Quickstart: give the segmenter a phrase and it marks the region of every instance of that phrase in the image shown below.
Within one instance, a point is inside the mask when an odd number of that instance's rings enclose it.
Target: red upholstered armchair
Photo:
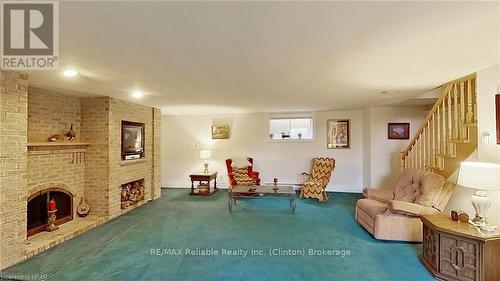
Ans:
[[[259,172],[257,172],[253,171],[253,162],[253,158],[247,158],[248,162],[252,165],[246,166],[248,177],[252,179],[255,184],[256,185],[260,185],[260,183]],[[231,159],[227,159],[226,161],[226,165],[229,179],[229,183],[231,188],[234,186],[238,184],[233,169],[232,165],[233,161]]]

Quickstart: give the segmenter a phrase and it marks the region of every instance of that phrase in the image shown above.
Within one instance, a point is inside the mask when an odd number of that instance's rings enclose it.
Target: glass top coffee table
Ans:
[[[252,186],[244,185],[237,185],[228,191],[228,196],[229,194],[228,205],[229,211],[232,212],[233,207],[236,203],[236,200],[243,199],[254,199],[267,198],[288,199],[290,203],[290,207],[292,215],[295,211],[296,205],[295,199],[296,195],[293,186],[289,186],[277,185],[279,186],[269,185]]]

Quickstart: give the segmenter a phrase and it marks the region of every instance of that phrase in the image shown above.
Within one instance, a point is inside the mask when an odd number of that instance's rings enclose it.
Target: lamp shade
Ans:
[[[212,157],[211,152],[210,150],[201,150],[200,153],[200,159],[206,160],[211,158]]]
[[[465,187],[483,190],[500,190],[500,165],[498,164],[478,162],[462,162],[460,166],[459,175],[457,184]]]

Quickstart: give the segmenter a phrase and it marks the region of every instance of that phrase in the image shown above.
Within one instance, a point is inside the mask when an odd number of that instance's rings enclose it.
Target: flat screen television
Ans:
[[[126,121],[122,121],[122,143],[121,141],[122,160],[132,160],[137,159],[144,158],[145,134],[144,133],[145,124],[141,123]]]

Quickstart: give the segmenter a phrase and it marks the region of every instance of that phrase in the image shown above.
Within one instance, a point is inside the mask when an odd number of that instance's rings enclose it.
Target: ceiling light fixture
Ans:
[[[137,90],[133,92],[132,95],[134,98],[138,99],[143,97],[144,95],[141,91]]]
[[[78,75],[78,72],[76,70],[70,69],[68,69],[64,71],[63,75],[66,77],[74,77]]]

